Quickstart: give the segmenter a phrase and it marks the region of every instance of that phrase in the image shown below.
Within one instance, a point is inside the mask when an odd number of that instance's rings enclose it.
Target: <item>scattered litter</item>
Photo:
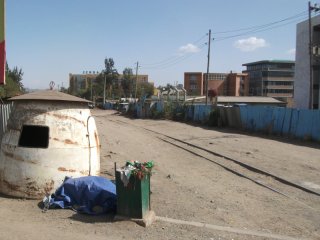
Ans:
[[[120,175],[121,180],[126,188],[127,184],[128,185],[131,175],[141,180],[142,179],[146,176],[147,176],[151,175],[152,171],[152,169],[154,165],[153,161],[145,162],[141,163],[137,161],[131,162],[133,161],[127,161],[125,167],[121,168]]]
[[[120,175],[121,181],[122,181],[125,187],[127,187],[127,186],[129,182],[132,170],[136,169],[131,165],[128,165],[124,167],[124,169],[123,167],[121,172]]]

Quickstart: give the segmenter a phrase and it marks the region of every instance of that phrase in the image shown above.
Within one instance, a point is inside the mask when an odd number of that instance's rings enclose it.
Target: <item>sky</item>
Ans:
[[[208,34],[210,28],[211,30],[210,72],[240,72],[245,69],[241,64],[263,60],[295,60],[296,24],[308,18],[308,0],[231,0],[227,1],[211,0],[67,0],[6,0],[6,35],[7,61],[10,68],[17,66],[24,71],[23,83],[26,88],[37,89],[48,89],[51,81],[55,82],[56,87],[69,87],[69,73],[77,74],[86,71],[101,71],[104,67],[104,58],[113,58],[119,74],[127,67],[132,68],[135,73],[136,62],[139,62],[138,74],[149,74],[149,81],[153,81],[156,86],[170,84],[183,83],[184,72],[207,72]],[[311,1],[313,5],[320,1]]]

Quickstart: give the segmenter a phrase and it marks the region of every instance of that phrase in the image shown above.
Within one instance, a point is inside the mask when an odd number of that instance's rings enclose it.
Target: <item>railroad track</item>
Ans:
[[[152,133],[158,139],[171,145],[188,152],[202,159],[219,166],[225,170],[240,177],[247,179],[264,188],[281,195],[303,206],[311,209],[320,212],[320,193],[304,187],[284,178],[251,165],[244,163],[239,160],[229,157],[225,155],[182,140],[156,131],[120,120],[114,120],[108,119],[106,120],[120,124],[129,125]]]

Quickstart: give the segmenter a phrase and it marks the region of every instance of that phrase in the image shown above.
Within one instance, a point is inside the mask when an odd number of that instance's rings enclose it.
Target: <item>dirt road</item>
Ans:
[[[311,144],[303,146],[298,142],[293,141],[287,142],[282,138],[270,139],[238,133],[205,128],[176,122],[131,119],[120,116],[112,111],[93,110],[99,132],[101,144],[101,167],[102,175],[113,179],[115,162],[120,166],[129,160],[148,161],[152,160],[156,164],[152,178],[152,208],[160,219],[151,226],[145,229],[132,222],[114,222],[111,216],[101,216],[95,217],[77,214],[69,210],[50,210],[43,214],[37,205],[39,201],[13,199],[0,197],[0,239],[134,239],[305,239],[320,239],[320,196],[316,195],[320,190],[320,154],[319,145]],[[271,173],[294,184],[290,186],[269,176],[234,163],[229,159],[239,161],[247,166],[252,166],[264,172]],[[204,151],[197,147],[209,150]]]

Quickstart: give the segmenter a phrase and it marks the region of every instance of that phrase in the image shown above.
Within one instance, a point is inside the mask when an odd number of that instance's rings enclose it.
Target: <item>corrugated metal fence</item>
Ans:
[[[187,105],[185,109],[185,113],[186,119],[184,120],[189,120],[197,122],[202,122],[208,120],[210,114],[212,110],[212,106],[210,105],[207,106],[203,105]]]
[[[1,104],[0,107],[0,147],[1,145],[1,140],[4,133],[6,129],[7,123],[8,120],[12,109],[12,104]]]
[[[247,130],[264,132],[274,134],[286,135],[303,139],[310,140],[320,141],[320,110],[304,110],[287,108],[271,107],[245,106],[240,106],[240,112],[242,127]]]
[[[320,141],[320,110],[304,110],[278,107],[262,106],[254,106],[245,105],[241,106],[236,106],[232,107],[226,106],[218,106],[219,116],[218,126],[235,127],[233,128],[242,129],[250,131],[263,132],[269,134],[288,136],[307,140]],[[207,106],[194,104],[192,105],[186,105],[182,108],[184,112],[185,119],[184,120],[204,123],[208,121],[211,113],[214,109],[211,104]],[[142,106],[138,106],[138,116],[143,117],[148,117],[148,114],[143,114]],[[163,104],[157,104],[157,111],[164,111],[164,105]],[[144,106],[147,108],[151,106]]]

